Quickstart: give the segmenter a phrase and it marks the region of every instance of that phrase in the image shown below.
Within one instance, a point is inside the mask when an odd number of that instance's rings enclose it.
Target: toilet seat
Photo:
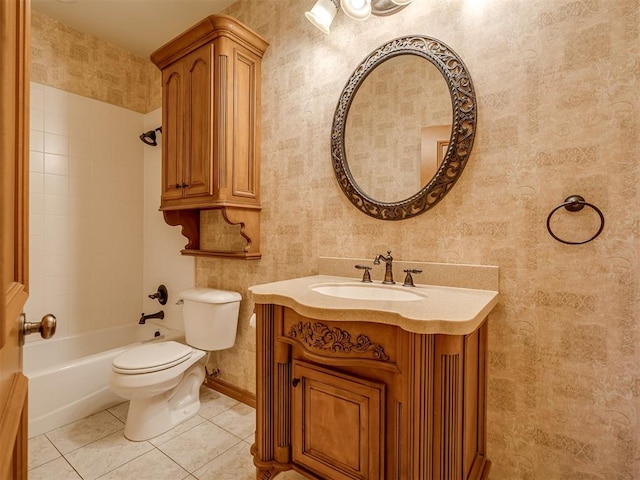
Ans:
[[[151,343],[134,347],[122,353],[114,358],[112,364],[112,370],[117,373],[128,375],[151,373],[165,370],[180,364],[191,358],[193,351],[192,347],[173,341]]]

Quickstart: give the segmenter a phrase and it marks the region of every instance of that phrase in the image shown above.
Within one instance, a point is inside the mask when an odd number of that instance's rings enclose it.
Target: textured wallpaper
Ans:
[[[246,292],[250,285],[317,273],[319,255],[372,258],[390,248],[397,259],[499,265],[501,302],[489,320],[488,448],[493,480],[604,480],[640,478],[640,403],[639,248],[640,224],[637,214],[640,155],[640,62],[640,6],[638,0],[483,0],[417,0],[399,14],[358,23],[339,13],[328,37],[311,26],[304,16],[314,0],[285,0],[265,2],[242,0],[227,10],[271,42],[263,60],[262,143],[262,260],[198,259],[197,284],[236,290],[243,294],[238,341],[233,349],[214,354],[212,362],[221,369],[221,377],[247,390],[255,391],[255,332],[247,326],[252,308]],[[423,215],[399,223],[374,220],[356,210],[342,194],[333,174],[329,150],[331,122],[340,92],[357,64],[374,49],[392,38],[417,32],[443,40],[461,56],[471,73],[478,99],[478,129],[473,152],[461,179],[443,201]],[[607,222],[603,233],[593,242],[579,246],[562,245],[547,233],[545,224],[548,213],[571,194],[580,194],[603,211]],[[592,211],[559,212],[554,227],[571,240],[587,239],[598,227]],[[217,231],[230,238],[219,215],[207,215],[204,220],[208,243],[215,247]]]
[[[146,113],[161,106],[161,79],[160,72],[150,61],[114,44],[102,41],[95,37],[78,31],[32,9],[31,24],[31,77],[33,81],[125,108],[141,113]]]

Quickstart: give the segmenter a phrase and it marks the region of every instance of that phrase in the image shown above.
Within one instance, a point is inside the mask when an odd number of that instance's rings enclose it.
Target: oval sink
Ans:
[[[427,295],[419,294],[407,290],[403,287],[397,288],[384,286],[363,284],[317,284],[309,286],[312,291],[325,295],[349,299],[360,300],[402,301],[410,301],[423,300]]]

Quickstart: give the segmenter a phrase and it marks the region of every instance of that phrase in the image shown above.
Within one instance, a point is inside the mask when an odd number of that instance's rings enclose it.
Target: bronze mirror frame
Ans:
[[[457,181],[467,163],[475,137],[477,108],[475,93],[470,75],[461,58],[449,46],[434,38],[421,35],[413,35],[397,38],[386,43],[369,54],[357,67],[349,79],[340,96],[334,116],[331,135],[331,153],[334,172],[341,189],[354,206],[371,217],[383,220],[402,220],[421,214],[434,206],[444,197]],[[418,55],[431,63],[442,73],[450,92],[453,116],[450,141],[444,160],[432,179],[415,194],[404,200],[393,202],[381,202],[370,197],[358,186],[351,173],[347,161],[345,147],[345,125],[350,106],[359,88],[370,73],[383,62],[397,55]]]

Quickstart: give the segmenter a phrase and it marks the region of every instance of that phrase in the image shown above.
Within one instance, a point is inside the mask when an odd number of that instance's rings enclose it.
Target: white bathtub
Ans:
[[[133,325],[110,328],[85,334],[26,343],[24,350],[24,371],[29,380],[29,437],[33,437],[125,401],[111,391],[108,384],[112,361],[115,356],[136,343],[143,342],[169,340],[183,341],[183,332],[171,329],[149,320],[145,325]]]

